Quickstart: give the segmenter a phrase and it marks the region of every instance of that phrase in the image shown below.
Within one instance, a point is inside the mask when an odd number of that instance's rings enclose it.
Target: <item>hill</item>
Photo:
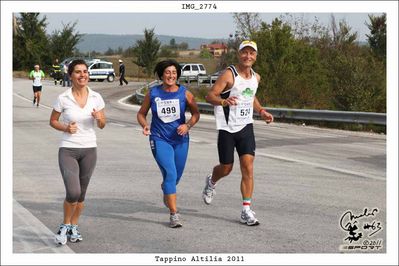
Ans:
[[[77,46],[80,52],[90,52],[88,51],[105,52],[110,48],[115,50],[121,47],[125,49],[135,44],[137,40],[143,39],[145,36],[137,34],[133,35],[123,35],[101,34],[84,34],[81,40]],[[199,49],[201,44],[207,44],[217,40],[217,39],[198,38],[186,37],[175,36],[161,35],[156,35],[156,36],[162,44],[162,45],[170,43],[170,40],[174,38],[177,44],[184,42],[188,44],[189,49]],[[228,40],[218,39],[220,40],[225,42]]]

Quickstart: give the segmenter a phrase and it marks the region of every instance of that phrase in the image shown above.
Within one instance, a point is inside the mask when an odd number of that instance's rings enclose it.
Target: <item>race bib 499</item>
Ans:
[[[174,121],[180,119],[180,106],[179,99],[172,99],[168,100],[160,100],[156,101],[157,109],[157,114],[160,119],[165,123],[169,123]]]

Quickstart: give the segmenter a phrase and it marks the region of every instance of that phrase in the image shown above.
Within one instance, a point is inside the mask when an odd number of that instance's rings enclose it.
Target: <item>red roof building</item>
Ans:
[[[216,44],[201,45],[201,49],[206,49],[215,57],[220,57],[222,54],[227,53],[228,49],[227,45],[226,45],[223,43],[214,43]]]

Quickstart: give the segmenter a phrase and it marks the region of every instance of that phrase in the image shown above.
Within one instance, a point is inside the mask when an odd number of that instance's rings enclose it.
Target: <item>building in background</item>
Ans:
[[[208,50],[213,56],[214,57],[220,57],[223,55],[221,54],[227,53],[228,49],[227,45],[223,43],[214,43],[212,44],[205,44],[201,45],[201,50],[204,49]]]

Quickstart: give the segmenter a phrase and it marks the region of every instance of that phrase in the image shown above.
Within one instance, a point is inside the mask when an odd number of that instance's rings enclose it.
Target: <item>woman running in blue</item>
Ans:
[[[189,131],[198,121],[200,116],[197,104],[192,93],[183,86],[176,84],[182,72],[180,66],[175,60],[164,60],[157,64],[154,70],[163,84],[152,87],[146,95],[137,116],[137,120],[143,129],[143,134],[149,137],[151,150],[163,176],[163,181],[161,186],[164,196],[164,204],[170,209],[170,227],[175,228],[182,226],[179,215],[177,211],[176,198],[176,187],[182,176],[187,157],[189,145]],[[151,127],[148,125],[146,117],[148,112],[151,108],[152,116]],[[186,122],[185,113],[186,107],[191,111],[191,118]]]

